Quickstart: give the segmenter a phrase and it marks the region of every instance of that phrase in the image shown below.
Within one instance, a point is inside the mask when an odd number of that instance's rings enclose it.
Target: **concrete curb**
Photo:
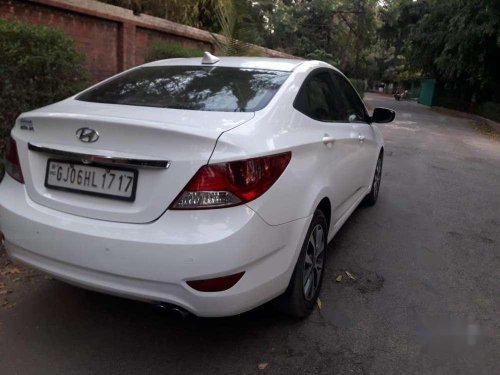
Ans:
[[[500,123],[494,121],[475,114],[460,111],[446,108],[442,107],[438,107],[432,106],[431,109],[441,113],[450,115],[462,118],[466,118],[472,120],[485,124],[496,130],[496,131],[500,133]]]

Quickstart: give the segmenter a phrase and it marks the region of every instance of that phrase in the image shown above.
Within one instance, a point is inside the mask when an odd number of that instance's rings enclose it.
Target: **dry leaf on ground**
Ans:
[[[4,276],[7,275],[22,274],[23,272],[22,270],[17,267],[8,267],[1,271],[0,270],[0,275]]]
[[[346,270],[345,272],[347,276],[353,280],[357,280],[356,279],[350,272]]]
[[[316,302],[317,304],[317,305],[320,310],[322,309],[322,303],[320,299],[318,297]]]
[[[259,364],[258,365],[258,369],[260,370],[264,370],[268,365],[268,363],[261,363]]]
[[[340,282],[342,279],[342,275],[338,275],[336,278],[336,282]]]

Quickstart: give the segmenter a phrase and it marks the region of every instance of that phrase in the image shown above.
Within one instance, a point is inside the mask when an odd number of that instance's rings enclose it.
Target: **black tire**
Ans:
[[[381,151],[378,158],[375,170],[371,189],[369,193],[367,194],[362,202],[363,205],[368,206],[372,206],[376,204],[378,198],[381,181],[382,177],[383,157],[383,152]]]
[[[288,287],[285,293],[276,300],[276,305],[279,310],[284,313],[299,318],[304,318],[310,315],[314,308],[321,289],[326,261],[328,228],[326,217],[321,210],[317,209],[315,212],[309,228],[306,235],[298,260]],[[318,235],[322,232],[323,238],[323,247],[314,248],[311,242],[311,234],[315,231],[314,239]],[[306,283],[308,279],[310,287],[315,289],[306,289]],[[312,270],[307,280],[303,280],[307,275],[308,270]],[[317,258],[313,260],[310,255],[316,256],[317,250],[319,250]],[[321,227],[321,232],[317,230]],[[312,265],[308,265],[312,261]]]

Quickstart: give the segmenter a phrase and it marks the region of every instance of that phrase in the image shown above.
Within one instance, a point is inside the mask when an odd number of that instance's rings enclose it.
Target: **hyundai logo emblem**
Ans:
[[[92,143],[96,142],[99,138],[99,134],[96,130],[84,127],[85,128],[81,128],[76,131],[76,135],[79,140],[86,143]]]

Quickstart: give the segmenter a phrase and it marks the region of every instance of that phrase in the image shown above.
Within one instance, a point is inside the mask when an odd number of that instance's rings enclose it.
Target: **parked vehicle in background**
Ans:
[[[408,90],[403,90],[399,88],[397,88],[394,93],[394,97],[397,101],[404,100],[408,100],[410,99],[410,95]]]
[[[384,151],[382,135],[373,123],[393,121],[395,112],[377,107],[370,116],[355,90],[341,72],[326,63],[315,61],[237,57],[217,58],[207,53],[203,58],[161,60],[131,69],[66,100],[19,116],[7,145],[6,175],[0,186],[0,225],[9,257],[76,285],[108,293],[183,309],[200,316],[225,316],[241,313],[278,297],[283,310],[298,317],[309,315],[320,292],[324,271],[327,244],[360,202],[374,205],[378,199]]]
[[[394,96],[394,98],[398,101],[400,101],[402,96],[401,90],[398,87],[395,91]]]

